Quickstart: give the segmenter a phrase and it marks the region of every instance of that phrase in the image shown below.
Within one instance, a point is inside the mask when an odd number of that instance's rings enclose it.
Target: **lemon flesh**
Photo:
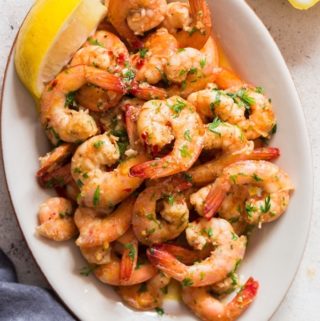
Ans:
[[[99,0],[37,0],[27,16],[20,30],[16,44],[15,57],[15,62],[16,70],[22,82],[36,99],[40,97],[45,84],[53,79],[69,61],[72,56],[96,29],[101,20],[105,17],[107,9]]]
[[[320,1],[320,0],[289,0],[290,3],[296,8],[301,10],[305,10],[308,9],[313,6]]]

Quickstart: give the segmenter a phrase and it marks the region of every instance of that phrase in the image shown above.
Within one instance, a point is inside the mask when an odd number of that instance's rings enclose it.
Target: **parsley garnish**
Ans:
[[[257,182],[263,181],[263,179],[259,177],[255,172],[252,176],[253,179]]]
[[[169,205],[173,206],[172,205],[174,204],[175,200],[174,195],[169,195],[168,197],[168,201]]]
[[[139,50],[139,54],[141,58],[145,58],[147,53],[147,52],[150,50],[146,48],[142,48],[140,49]]]
[[[172,111],[177,114],[178,114],[186,107],[186,103],[184,101],[177,99],[177,102],[171,106],[169,106]]]
[[[74,106],[75,104],[75,98],[76,92],[69,92],[66,96],[65,102],[65,106]]]
[[[222,124],[222,122],[217,116],[213,121],[212,123],[208,124],[208,127],[209,131],[210,131],[218,135],[220,135],[222,134],[216,131],[216,128]]]
[[[163,316],[165,312],[164,311],[161,307],[156,307],[155,310],[159,316]]]
[[[192,286],[193,285],[193,281],[189,278],[184,278],[182,281],[183,288],[184,287]]]
[[[95,39],[91,37],[89,37],[88,40],[89,44],[92,45],[103,47],[104,47],[104,45],[96,39]]]
[[[183,177],[187,182],[192,183],[193,180],[192,175],[186,172],[185,172],[181,175],[183,175]]]
[[[181,147],[183,148],[180,148],[180,153],[183,158],[190,157],[190,150],[189,152],[188,147],[186,144]]]
[[[205,67],[206,63],[206,58],[204,58],[200,60],[200,65],[202,69]]]
[[[272,128],[270,134],[273,135],[277,132],[277,124],[275,124]]]
[[[270,211],[271,207],[271,199],[269,194],[265,199],[264,201],[264,205],[259,207],[261,208],[260,209],[262,213],[266,213]]]
[[[255,88],[256,93],[263,94],[264,92],[264,88],[260,86],[258,86],[257,88],[256,86],[256,90]]]
[[[98,267],[96,266],[87,266],[80,269],[80,274],[84,276],[89,276],[92,272],[93,274],[94,270]]]
[[[97,187],[94,193],[93,198],[93,204],[95,207],[99,204],[100,200],[100,186],[97,186]]]
[[[124,245],[126,249],[130,250],[129,251],[128,255],[132,261],[135,259],[136,251],[134,245],[132,243],[128,243]]]
[[[249,218],[252,218],[252,212],[256,211],[258,209],[251,204],[247,203],[246,202],[245,209]]]
[[[98,149],[102,146],[104,145],[104,141],[99,140],[93,143],[94,148]]]
[[[190,130],[186,130],[184,133],[184,137],[187,141],[191,142],[192,140],[191,136],[190,135]]]

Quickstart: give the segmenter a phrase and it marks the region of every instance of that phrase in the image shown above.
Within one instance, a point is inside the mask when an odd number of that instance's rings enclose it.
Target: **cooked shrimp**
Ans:
[[[127,49],[123,42],[116,36],[112,33],[107,31],[98,31],[91,37],[90,37],[84,47],[75,54],[71,62],[71,66],[82,64],[103,69],[111,73],[119,75],[121,71],[125,66],[129,59],[129,54]],[[82,106],[94,111],[102,111],[116,106],[120,101],[122,97],[122,94],[114,91],[106,90],[89,84],[82,87],[77,93],[75,97],[76,101]]]
[[[274,164],[266,161],[242,161],[233,164],[225,168],[220,176],[212,185],[205,202],[204,213],[206,217],[211,217],[218,209],[233,185],[250,185],[263,189],[262,197],[257,197],[247,200],[246,205],[246,210],[250,223],[261,223],[270,222],[276,219],[283,214],[287,207],[290,195],[290,192],[294,190],[293,184],[287,173]]]
[[[116,138],[105,133],[94,137],[88,140],[79,146],[72,159],[71,171],[74,179],[80,188],[81,192],[78,198],[79,205],[87,207],[91,207],[102,210],[111,209],[117,204],[126,198],[140,186],[143,180],[139,178],[129,176],[129,169],[133,166],[143,162],[147,159],[143,153],[123,161],[113,170],[107,172],[105,168],[114,165],[118,161],[120,156],[119,149],[116,142]]]
[[[181,48],[191,47],[201,49],[204,45],[210,36],[212,26],[210,10],[205,0],[189,0],[189,5],[179,2],[173,2],[168,5],[166,16],[163,24],[177,39]]]
[[[83,65],[92,66],[101,69],[107,70],[111,64],[111,60],[107,49],[100,46],[94,45],[90,46],[84,47],[77,51],[75,55],[74,55],[70,64],[70,66]]]
[[[175,238],[182,233],[188,224],[189,215],[189,211],[184,194],[178,193],[190,186],[190,184],[184,181],[179,184],[175,184],[165,181],[163,183],[148,187],[141,193],[140,193],[134,206],[133,216],[132,219],[133,229],[139,241],[144,244],[151,245],[157,243],[161,243]],[[157,219],[157,202],[162,200],[163,209],[160,212],[162,219]]]
[[[186,80],[189,73],[195,73],[202,70],[205,66],[206,62],[206,56],[198,50],[193,48],[185,48],[180,50],[174,55],[169,58],[166,66],[165,67],[165,73],[169,81],[177,83],[181,83]]]
[[[126,65],[129,61],[129,53],[127,48],[125,44],[114,34],[110,32],[104,30],[102,31],[97,31],[93,36],[89,38],[85,46],[90,47],[94,45],[97,45],[102,48],[106,48],[110,61],[109,66],[107,66],[108,71],[112,73],[119,73]]]
[[[40,168],[36,175],[39,182],[41,186],[50,188],[58,186],[62,186],[68,184],[70,181],[71,174],[70,169],[70,165],[66,163],[68,163],[71,157],[75,150],[76,146],[71,144],[63,144],[53,149],[43,157],[40,157]]]
[[[108,10],[108,18],[119,34],[128,41],[131,46],[135,48],[141,46],[141,42],[137,36],[137,35],[141,35],[161,24],[164,19],[167,8],[166,0],[129,0],[122,3],[117,0],[110,0]]]
[[[168,155],[160,159],[156,159],[133,167],[130,171],[131,175],[136,177],[151,178],[153,179],[167,176],[184,171],[190,168],[197,159],[202,149],[204,129],[201,119],[192,106],[179,97],[175,96],[170,98],[165,101],[156,100],[150,101],[144,104],[139,115],[138,124],[138,129],[140,136],[148,146],[152,146],[153,149],[160,150],[165,146],[169,144],[175,139],[173,149]]]
[[[120,278],[121,260],[113,253],[111,253],[111,260],[109,263],[101,265],[94,271],[95,275],[101,282],[112,285],[117,286],[128,286],[142,283],[147,281],[154,277],[157,273],[157,269],[149,263],[145,263],[140,266],[134,270],[129,280],[123,280]]]
[[[224,304],[212,296],[210,292],[210,288],[204,287],[194,288],[184,287],[182,293],[182,298],[185,304],[203,321],[236,321],[240,315],[243,314],[253,301],[255,299],[259,285],[253,278],[249,278],[244,286],[231,302]]]
[[[68,108],[68,94],[80,89],[84,84],[91,83],[107,90],[112,90],[121,93],[123,92],[123,86],[119,78],[105,71],[92,67],[79,65],[62,71],[54,80],[47,85],[42,95],[40,104],[41,112],[41,121],[46,130],[48,136],[53,144],[57,144],[60,140],[68,142],[77,142],[82,141],[96,134],[97,130],[96,124],[92,117],[85,111],[81,110],[77,111]]]
[[[175,83],[170,86],[167,90],[169,96],[178,95],[186,99],[191,93],[199,91],[207,87],[209,83],[215,81],[217,77],[216,73],[219,62],[219,56],[216,43],[212,37],[210,37],[203,48],[200,51],[192,48],[181,49],[169,59],[164,72],[167,72],[166,77]]]
[[[128,281],[131,277],[132,276],[137,265],[138,253],[138,241],[135,235],[132,230],[133,229],[130,229],[116,241],[122,244],[124,248],[121,259],[120,270],[120,280],[123,281]]]
[[[137,54],[134,54],[131,58],[132,63],[136,69],[136,77],[137,81],[145,81],[151,84],[156,84],[163,79],[164,72],[164,68],[167,63],[169,58],[176,53],[178,48],[178,44],[176,40],[173,36],[169,34],[167,30],[162,28],[156,31],[149,36],[144,43],[144,48],[140,50]]]
[[[124,100],[122,104],[123,108],[125,111],[125,120],[128,137],[130,145],[133,149],[134,150],[142,150],[142,146],[143,147],[139,138],[139,135],[137,127],[137,122],[139,114],[144,103],[144,101],[136,98],[132,98],[134,99],[128,99]]]
[[[242,131],[238,126],[223,122],[216,118],[212,123],[205,125],[206,131],[205,130],[204,147],[205,150],[222,149],[226,153],[239,153],[250,152],[254,149],[254,144],[252,141],[248,141]]]
[[[89,248],[84,248],[80,247],[80,250],[85,259],[91,264],[98,264],[96,265],[106,264],[110,262],[111,260],[111,249],[110,247],[106,248],[103,246],[99,246],[95,247]]]
[[[162,306],[164,296],[166,287],[170,283],[170,278],[161,272],[160,272],[148,281],[144,283],[131,286],[122,286],[117,288],[117,291],[126,304],[138,310],[150,310]]]
[[[194,186],[204,186],[208,184],[213,182],[222,172],[225,167],[239,161],[248,160],[271,160],[275,159],[280,156],[280,151],[278,148],[270,147],[266,147],[264,148],[259,148],[252,151],[248,151],[244,153],[238,154],[225,154],[217,158],[200,165],[194,167],[186,172],[187,178],[191,181]]]
[[[222,120],[239,126],[244,132],[246,138],[252,140],[261,137],[269,137],[271,134],[276,124],[276,119],[272,109],[272,103],[260,92],[260,88],[256,89],[246,86],[241,87],[234,87],[225,91],[213,89],[214,90],[207,89],[192,94],[188,97],[188,101],[194,105],[199,113],[206,117],[218,116]]]
[[[40,224],[37,228],[37,232],[42,236],[55,241],[65,241],[70,239],[74,237],[78,232],[73,220],[73,208],[72,203],[68,200],[64,198],[58,197],[52,197],[40,205],[38,214],[39,224]]]
[[[113,213],[105,217],[101,216],[98,212],[93,209],[79,207],[76,211],[74,220],[80,232],[79,238],[77,239],[76,244],[82,248],[88,248],[100,246],[104,245],[104,248],[108,248],[110,242],[114,241],[120,237],[129,229],[131,222],[133,209],[135,198],[131,197],[119,205],[119,206]]]
[[[230,224],[226,220],[215,218],[208,220],[203,218],[190,224],[186,230],[186,236],[189,243],[194,249],[201,250],[207,245],[213,245],[215,249],[211,253],[209,257],[190,266],[183,264],[179,260],[169,253],[162,249],[161,245],[153,245],[147,252],[149,260],[159,269],[171,277],[181,282],[183,286],[189,286],[196,287],[210,285],[221,281],[227,277],[244,257],[246,245],[246,237],[243,236],[239,237],[235,234]]]
[[[239,185],[234,185],[231,189],[222,203],[219,212],[219,217],[220,217],[228,221],[232,226],[234,230],[237,235],[241,235],[247,230],[248,224],[245,220],[245,205],[246,201],[249,197],[249,192],[247,187]],[[203,205],[205,202],[205,197],[203,200]]]

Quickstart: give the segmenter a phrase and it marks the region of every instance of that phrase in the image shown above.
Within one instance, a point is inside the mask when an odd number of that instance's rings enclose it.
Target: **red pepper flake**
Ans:
[[[131,188],[127,188],[122,190],[125,192],[129,193],[133,190]]]
[[[146,59],[138,59],[137,64],[136,62],[136,67],[138,70],[142,68],[144,66],[145,60]]]

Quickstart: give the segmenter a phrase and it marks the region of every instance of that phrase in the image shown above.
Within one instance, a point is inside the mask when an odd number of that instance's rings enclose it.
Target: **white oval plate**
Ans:
[[[246,278],[252,275],[261,282],[257,299],[241,319],[249,321],[264,321],[269,319],[279,305],[292,281],[301,259],[307,237],[311,214],[312,182],[311,156],[304,118],[298,96],[285,63],[276,45],[265,27],[245,2],[241,0],[211,0],[210,5],[214,18],[215,30],[228,56],[243,78],[252,83],[263,86],[273,102],[278,119],[278,131],[271,145],[280,147],[282,155],[277,163],[289,173],[295,183],[296,189],[287,212],[282,218],[275,223],[266,225],[251,240],[241,271]],[[38,187],[35,178],[35,174],[38,167],[38,156],[46,153],[48,149],[47,140],[40,126],[32,98],[20,83],[14,69],[12,54],[9,59],[3,92],[2,119],[2,150],[8,186],[18,220],[27,242],[36,260],[49,282],[68,307],[81,319],[98,321],[114,319],[123,320],[154,320],[155,312],[143,313],[134,311],[124,306],[113,290],[97,281],[93,276],[84,277],[79,274],[79,269],[86,264],[75,245],[71,242],[60,244],[45,241],[34,234],[37,221],[36,214],[40,203],[48,197],[48,192]],[[166,315],[160,320],[182,320],[186,321],[196,319],[176,301],[167,301],[165,307]]]

